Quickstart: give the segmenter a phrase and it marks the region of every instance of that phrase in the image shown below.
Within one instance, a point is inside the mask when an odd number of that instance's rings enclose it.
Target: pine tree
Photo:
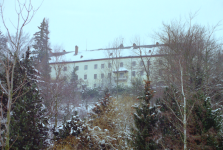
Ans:
[[[150,106],[151,100],[153,97],[154,93],[152,89],[150,87],[150,81],[146,79],[145,84],[144,94],[142,97],[138,97],[139,100],[141,100],[141,102],[139,106],[135,106],[136,113],[134,113],[135,129],[132,130],[132,133],[133,139],[132,143],[135,149],[141,150],[145,150],[156,149],[160,146],[154,141],[158,139],[156,139],[156,134],[155,129],[156,131],[156,125],[158,120],[157,113],[157,109],[155,106],[153,107]]]
[[[49,79],[50,68],[49,65],[49,54],[48,54],[50,50],[49,45],[49,29],[48,20],[44,20],[46,19],[44,18],[40,26],[38,27],[39,31],[34,34],[34,36],[35,44],[33,45],[34,51],[38,56],[37,55],[38,68],[42,74],[42,76],[48,79]]]
[[[55,127],[51,130],[53,130],[54,138],[54,140],[61,140],[66,138],[71,135],[72,136],[78,136],[81,132],[85,130],[84,124],[84,120],[83,122],[79,117],[79,116],[76,111],[75,113],[71,118],[71,120],[64,120],[63,125],[59,127]]]
[[[50,74],[49,57],[49,53],[50,49],[49,44],[49,32],[48,28],[49,28],[48,22],[49,21],[44,18],[40,26],[38,27],[39,31],[34,34],[34,37],[35,43],[33,46],[34,50],[34,54],[35,52],[37,56],[35,59],[35,66],[36,68],[40,73],[41,80],[44,82],[39,83],[39,86],[42,92],[41,91],[41,95],[44,99],[44,105],[45,103],[46,107],[50,107],[50,102],[51,104],[50,97],[50,82],[49,84],[50,78]]]
[[[159,118],[158,129],[160,132],[162,139],[160,139],[160,141],[165,149],[182,149],[182,148],[184,145],[182,138],[183,140],[183,133],[182,122],[176,117],[181,118],[182,116],[180,115],[182,115],[180,111],[177,102],[176,104],[176,99],[180,99],[182,98],[180,92],[178,92],[176,88],[173,87],[175,86],[171,86],[167,88],[166,88],[163,94],[163,97],[157,101],[157,104],[159,104],[161,108],[160,107],[160,112],[161,114]]]
[[[47,137],[47,127],[43,124],[46,123],[46,119],[44,117],[45,110],[42,104],[42,99],[40,96],[38,88],[36,82],[36,72],[32,65],[32,63],[29,57],[30,51],[29,53],[29,49],[26,53],[26,57],[21,61],[17,60],[18,62],[15,69],[16,74],[14,83],[20,85],[25,82],[25,85],[18,92],[18,94],[14,95],[14,103],[11,114],[12,114],[10,128],[10,138],[11,136],[10,145],[12,145],[11,149],[38,149],[44,149],[47,145],[46,141]],[[18,87],[17,85],[13,87]]]
[[[211,103],[210,97],[206,96],[203,90],[197,90],[193,95],[187,102],[190,105],[194,103],[193,107],[187,109],[188,117],[188,122],[187,129],[188,133],[187,146],[188,149],[222,149],[223,144],[223,140],[221,132],[222,130],[222,120],[221,113],[220,109],[213,110]],[[182,122],[181,122],[175,117],[182,118],[175,99],[180,99],[181,94],[172,86],[168,88],[164,91],[163,99],[166,101],[159,101],[161,108],[162,117],[159,118],[158,126],[160,131],[161,131],[162,137],[161,141],[166,149],[181,149],[183,146],[183,142],[182,138],[183,134]],[[169,107],[171,103],[171,111]],[[173,111],[174,112],[176,116],[173,115]]]
[[[190,137],[188,140],[188,146],[192,149],[196,148],[197,149],[223,149],[223,138],[221,133],[222,129],[222,121],[221,112],[219,108],[215,110],[212,109],[210,97],[207,97],[203,91],[199,89],[199,92],[198,90],[194,96],[193,95],[192,101],[196,100],[197,101],[192,112],[193,115],[190,116],[190,120],[191,120],[188,125],[188,126]]]
[[[76,89],[77,88],[78,80],[78,75],[76,74],[77,68],[73,68],[73,70],[71,74],[71,78],[70,83],[71,81],[71,87],[72,85],[73,89]]]

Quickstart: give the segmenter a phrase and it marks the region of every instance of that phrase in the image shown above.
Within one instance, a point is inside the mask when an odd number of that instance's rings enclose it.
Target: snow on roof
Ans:
[[[150,45],[152,46],[143,47],[135,49],[133,48],[135,47],[127,47],[120,49],[116,49],[112,48],[108,49],[103,49],[84,51],[79,51],[77,55],[75,55],[75,51],[63,53],[62,51],[60,56],[51,56],[51,61],[50,59],[49,63],[71,62],[89,61],[92,60],[109,59],[119,57],[117,58],[130,57],[135,57],[140,56],[140,48],[142,52],[141,55],[144,56],[153,55],[157,55],[158,46],[154,45]]]

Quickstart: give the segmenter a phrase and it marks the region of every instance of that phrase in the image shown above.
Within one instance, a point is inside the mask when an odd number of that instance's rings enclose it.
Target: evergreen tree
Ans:
[[[71,74],[71,80],[70,81],[73,88],[74,89],[78,88],[77,87],[78,81],[78,75],[76,74],[77,68],[75,68],[77,67],[73,68],[73,70]]]
[[[222,130],[222,120],[221,113],[220,109],[213,110],[211,103],[210,97],[207,97],[205,93],[201,90],[199,90],[186,102],[190,105],[194,103],[194,107],[188,109],[187,111],[188,115],[187,136],[191,138],[187,138],[187,149],[222,149],[223,144],[223,140],[221,132]],[[162,117],[159,118],[159,123],[158,125],[162,135],[161,141],[166,149],[181,149],[183,146],[183,142],[182,138],[183,134],[182,122],[181,122],[176,118],[182,118],[175,99],[180,99],[181,95],[173,86],[168,88],[164,92],[163,100],[164,98],[165,102],[160,100],[159,102],[161,106]],[[168,106],[171,104],[171,111]],[[173,115],[173,111],[174,112],[176,116]]]
[[[50,52],[49,43],[49,29],[48,20],[44,20],[46,19],[44,18],[40,26],[38,27],[39,31],[34,34],[34,36],[35,44],[33,45],[34,51],[37,55],[38,68],[40,72],[41,72],[43,77],[49,79],[50,68],[49,65],[49,50]]]
[[[150,81],[146,79],[145,84],[144,95],[138,98],[141,102],[139,106],[135,106],[136,113],[134,113],[135,129],[132,130],[132,133],[133,139],[132,143],[135,149],[142,150],[151,150],[156,149],[160,146],[154,141],[157,140],[155,137],[157,133],[155,132],[158,119],[157,114],[157,109],[155,106],[153,107],[150,106],[151,100],[153,96],[154,93],[152,89],[151,91],[150,85]]]
[[[217,109],[213,110],[211,103],[210,97],[205,96],[205,94],[202,90],[198,90],[194,96],[193,95],[192,101],[197,100],[193,109],[192,112],[193,115],[190,116],[190,120],[191,120],[188,125],[188,126],[190,137],[188,140],[188,148],[195,149],[219,149],[217,150],[223,149],[223,138],[221,133],[222,129],[222,119],[220,109]]]
[[[13,96],[14,100],[14,104],[11,111],[10,138],[11,136],[10,145],[12,145],[11,149],[19,150],[26,149],[44,149],[47,145],[46,141],[47,137],[47,129],[44,124],[46,121],[43,116],[45,112],[36,82],[37,77],[36,76],[36,72],[32,65],[31,60],[29,57],[30,51],[29,53],[29,49],[26,53],[26,57],[21,61],[19,63],[19,59],[17,59],[18,62],[15,68],[16,73],[14,77],[15,78],[14,87],[24,86]],[[3,96],[3,102],[7,100],[6,96]]]
[[[74,115],[74,116],[71,117],[71,120],[64,120],[63,125],[59,127],[55,127],[52,129],[54,136],[54,140],[58,141],[58,140],[67,138],[67,137],[71,135],[74,136],[78,136],[81,132],[85,130],[84,125],[84,121],[81,120],[78,115],[76,111]]]
[[[41,95],[44,99],[44,105],[45,103],[46,107],[50,107],[50,82],[49,84],[50,79],[50,75],[49,56],[49,50],[50,52],[49,43],[49,32],[48,28],[49,28],[48,22],[49,21],[44,18],[40,26],[38,27],[39,31],[34,34],[34,38],[35,44],[33,45],[34,51],[34,52],[37,56],[35,59],[35,65],[36,69],[40,72],[40,76],[43,82],[39,83],[39,86],[42,92],[41,91]]]
[[[183,145],[184,147],[183,138],[183,129],[182,122],[177,118],[182,118],[182,115],[177,103],[176,104],[176,99],[181,99],[182,97],[181,93],[177,91],[177,89],[172,86],[170,87],[165,89],[162,99],[160,99],[156,102],[162,107],[160,108],[161,114],[159,119],[158,128],[159,126],[158,131],[159,129],[161,136],[162,134],[162,140],[161,138],[160,143],[162,143],[165,149],[182,149]]]

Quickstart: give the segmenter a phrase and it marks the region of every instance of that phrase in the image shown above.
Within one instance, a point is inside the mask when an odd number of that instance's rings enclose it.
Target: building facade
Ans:
[[[98,49],[96,50],[82,51],[78,52],[78,46],[75,47],[75,51],[70,52],[50,53],[51,58],[50,62],[51,70],[51,79],[54,80],[58,78],[63,78],[69,81],[73,70],[76,69],[77,77],[83,87],[94,88],[99,87],[103,88],[115,86],[131,86],[133,81],[137,79],[145,80],[149,75],[149,79],[155,84],[160,84],[161,80],[162,73],[162,69],[159,68],[160,63],[162,63],[162,59],[163,55],[158,54],[159,47],[164,45],[147,45],[137,46],[134,43],[133,46],[124,47],[121,45],[117,48]]]

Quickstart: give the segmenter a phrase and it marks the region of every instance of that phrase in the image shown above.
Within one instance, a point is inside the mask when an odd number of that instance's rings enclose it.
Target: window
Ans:
[[[163,61],[161,60],[159,60],[159,65],[162,65],[163,63]]]
[[[52,71],[52,67],[48,67],[50,68],[50,73]]]
[[[88,69],[88,65],[85,65],[84,68],[84,70],[87,70]]]
[[[79,70],[79,66],[74,67],[77,69],[75,70]]]
[[[132,66],[136,66],[136,61],[133,61],[132,64]]]
[[[149,50],[149,53],[151,53],[151,50]]]
[[[67,76],[65,76],[63,77],[64,81],[67,81]]]
[[[108,73],[108,78],[111,78],[111,73]]]
[[[108,68],[111,68],[111,63],[108,63]]]
[[[97,69],[97,64],[95,64],[94,67],[94,69]]]
[[[87,79],[87,75],[84,75],[84,79]]]
[[[135,76],[135,71],[132,71],[132,76]]]
[[[105,78],[104,77],[104,74],[101,74],[101,79]]]
[[[94,84],[94,88],[96,88],[96,84]]]
[[[121,62],[120,65],[120,67],[123,67],[123,62]]]
[[[104,64],[101,64],[101,69],[104,69]]]
[[[64,66],[63,71],[67,71],[67,67],[65,67]]]
[[[145,71],[140,71],[140,76],[143,76],[144,72]]]
[[[97,74],[94,74],[94,79],[97,79]]]
[[[120,78],[124,78],[124,73],[120,73]]]
[[[143,66],[143,61],[141,61],[140,64],[140,66]]]

